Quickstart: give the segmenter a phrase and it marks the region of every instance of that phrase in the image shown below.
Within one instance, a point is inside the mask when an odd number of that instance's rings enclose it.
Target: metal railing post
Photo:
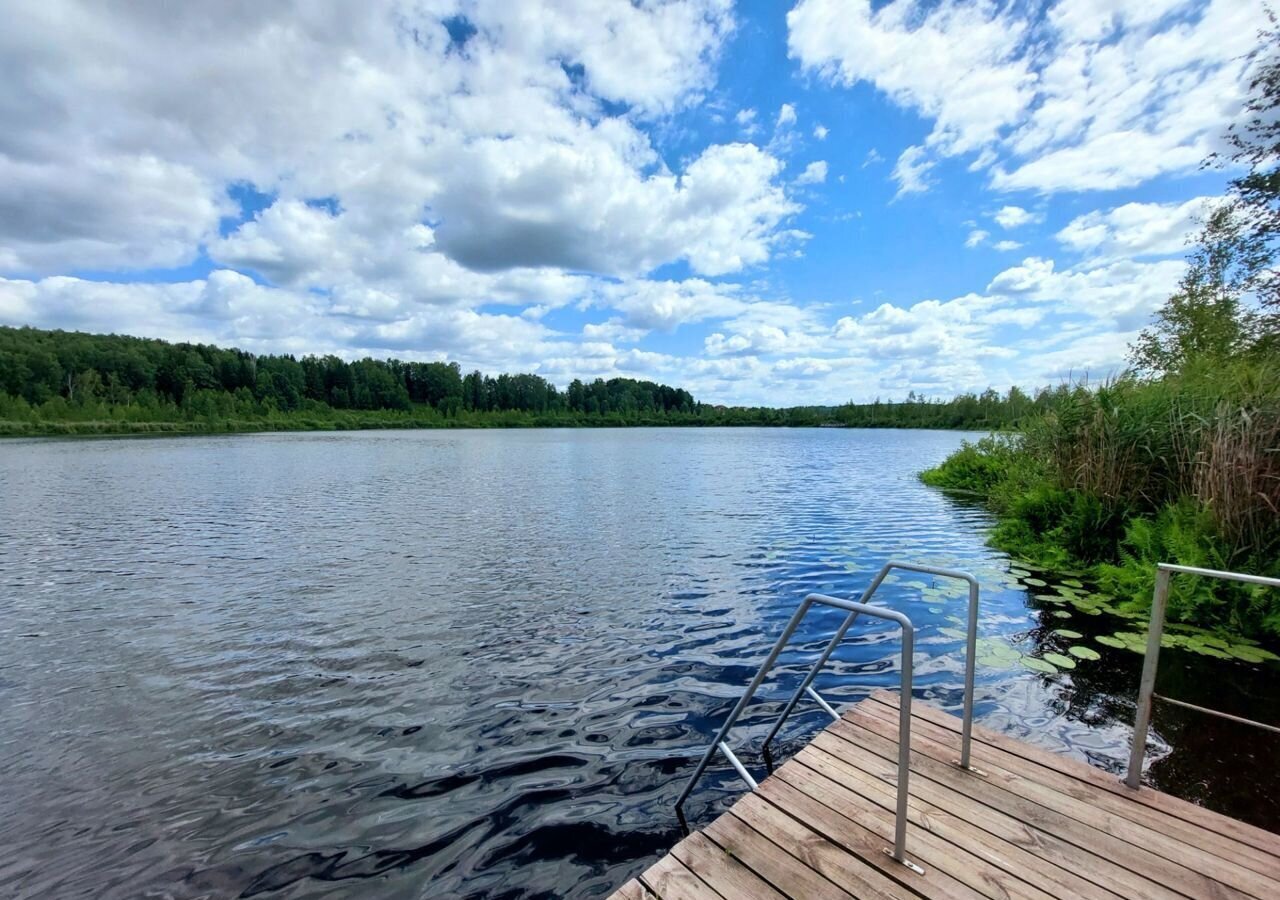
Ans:
[[[909,619],[899,614],[897,621],[902,631],[902,663],[899,726],[899,747],[897,801],[893,859],[922,873],[921,868],[906,859],[905,852],[908,809],[908,793],[912,690],[914,659],[914,631]]]
[[[1171,577],[1172,572],[1160,566],[1157,570],[1153,597],[1146,652],[1139,688],[1133,738],[1125,783],[1131,788],[1139,788],[1140,784],[1147,737],[1150,723],[1155,682]]]
[[[961,571],[891,561],[881,568],[859,600],[864,603],[868,602],[891,571],[897,569],[963,580],[968,584],[968,597],[964,701],[962,723],[962,746],[959,766],[970,770],[970,754],[975,685],[977,624],[979,601],[979,584],[971,574]],[[808,672],[788,702],[763,742],[763,749],[766,753],[771,743],[783,726],[804,694],[812,690],[811,685],[858,616],[856,612],[847,617]]]
[[[909,780],[910,724],[912,679],[914,664],[914,629],[910,619],[902,613],[858,602],[830,597],[815,593],[805,597],[743,695],[730,713],[716,737],[705,753],[675,804],[677,812],[683,822],[682,806],[717,751],[723,753],[737,772],[752,789],[758,785],[723,739],[739,718],[807,612],[815,605],[829,606],[849,613],[841,630],[841,634],[857,615],[864,615],[897,623],[902,633],[901,668],[901,684],[902,698],[900,702],[898,780],[894,845],[892,849],[886,848],[884,852],[918,873],[923,873],[923,869],[905,857]],[[835,713],[816,692],[810,691],[811,697],[830,713]]]
[[[1157,568],[1146,652],[1139,688],[1131,751],[1124,783],[1135,790],[1140,787],[1147,740],[1150,727],[1154,700],[1158,699],[1196,711],[1213,715],[1279,733],[1280,727],[1232,715],[1171,698],[1163,697],[1155,692],[1155,685],[1160,647],[1167,614],[1168,597],[1172,575],[1181,574],[1220,579],[1275,588],[1280,588],[1280,578],[1166,563],[1159,563]]]
[[[695,771],[676,802],[676,810],[680,809],[729,732],[751,699],[810,607],[811,601],[807,596],[788,622],[784,630],[765,661],[761,666],[744,694],[726,719],[724,724],[700,761]]]
[[[974,702],[976,663],[976,648],[979,596],[978,582],[971,576],[965,576],[969,586],[965,668],[965,685],[962,721],[962,746],[959,764],[961,768],[969,769]]]
[[[762,749],[766,751],[771,743],[819,672],[844,637],[848,629],[855,621],[859,614],[853,611],[846,618],[840,627],[830,640],[822,653],[812,666],[784,708],[777,721],[764,740]],[[891,563],[881,569],[861,597],[862,602],[868,601],[893,567]]]

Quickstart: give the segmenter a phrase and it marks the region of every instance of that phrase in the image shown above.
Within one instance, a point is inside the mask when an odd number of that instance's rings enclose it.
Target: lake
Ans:
[[[4,896],[603,897],[681,837],[672,804],[704,749],[802,596],[811,591],[854,597],[883,562],[897,559],[968,568],[983,581],[977,719],[988,726],[1118,772],[1126,756],[1141,655],[1089,641],[1132,624],[1075,612],[985,543],[986,512],[919,484],[915,473],[938,462],[967,436],[941,431],[686,429],[366,432],[105,440],[10,440],[0,444],[0,887]],[[1151,779],[1162,788],[1272,829],[1280,826],[1276,738],[1169,706],[1157,706]],[[940,583],[903,576],[877,594],[917,624],[916,695],[956,710],[961,702],[963,597]],[[1170,650],[1160,657],[1163,693],[1263,720],[1280,721],[1277,667]],[[817,686],[831,702],[847,703],[897,682],[898,641],[888,626],[857,625]],[[758,740],[840,615],[815,611],[730,742],[759,771]],[[707,821],[743,789],[720,760],[686,807],[695,824]],[[1018,660],[1087,644],[1101,656],[1064,671],[1037,672]],[[826,718],[805,705],[784,732],[780,756],[796,750]]]

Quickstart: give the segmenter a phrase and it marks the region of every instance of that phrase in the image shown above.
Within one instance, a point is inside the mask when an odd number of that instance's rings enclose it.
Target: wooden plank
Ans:
[[[732,808],[732,814],[791,855],[805,868],[824,876],[838,888],[841,896],[852,896],[869,900],[907,900],[918,897],[913,891],[889,879],[766,800],[756,795],[749,795]],[[804,886],[803,890],[788,892],[797,897],[818,896],[813,886]],[[826,889],[819,886],[825,896]]]
[[[689,870],[696,873],[700,879],[724,897],[749,897],[761,900],[786,900],[786,895],[779,892],[719,846],[700,833],[694,833],[676,846],[672,852]]]
[[[662,900],[722,900],[722,896],[702,881],[696,874],[691,871],[673,854],[668,854],[640,875],[639,879],[645,887]]]
[[[1025,814],[1019,816],[1018,807],[1031,804],[1014,795],[1008,795],[1009,812],[982,802],[948,785],[948,780],[974,777],[950,767],[934,769],[922,763],[935,761],[913,759],[911,793],[1035,854],[1055,862],[1124,897],[1141,896],[1150,900],[1178,900],[1182,894],[1148,880],[1112,860],[1109,855],[1101,855],[1029,824]],[[820,734],[813,743],[813,747],[831,747],[835,753],[848,753],[840,744],[847,744],[859,752],[876,754],[888,760],[896,761],[896,744],[870,731],[861,731],[855,743],[833,733]]]
[[[772,815],[783,816],[755,795],[748,795],[734,805],[730,813],[721,816],[706,828],[705,834],[726,852],[732,854],[783,893],[792,897],[812,897],[816,900],[846,900],[855,895],[847,892],[817,871],[781,848],[772,835],[766,835],[754,827]],[[852,868],[858,866],[858,861],[848,856],[848,863]]]
[[[1054,900],[1053,896],[1015,874],[1004,859],[998,864],[939,838],[930,832],[917,829],[910,832],[907,857],[923,866],[927,873],[936,869],[945,872],[984,896],[1012,900]],[[892,843],[895,817],[842,784],[803,766],[789,764],[778,771],[777,776],[817,800],[834,809],[848,819],[874,830],[888,843]]]
[[[1119,895],[1086,880],[1077,874],[1027,850],[1015,843],[998,837],[920,798],[918,780],[912,779],[907,818],[914,827],[926,830],[1037,885],[1042,885],[1056,895],[1102,900],[1115,900]],[[813,743],[796,755],[795,760],[842,784],[892,813],[896,808],[896,771],[891,782],[884,781],[873,770],[882,770],[887,761],[869,754],[859,754],[857,759],[840,759]],[[913,831],[908,829],[909,845]]]
[[[1176,862],[1186,865],[1216,880],[1259,898],[1271,898],[1276,892],[1276,884],[1280,876],[1280,861],[1251,847],[1225,842],[1217,835],[1134,804],[1071,777],[999,749],[984,747],[982,753],[974,756],[975,762],[992,780],[1013,781],[1016,791],[1044,798],[1044,805],[1052,804],[1065,813]],[[917,735],[929,738],[954,758],[959,754],[959,736],[928,720],[913,718],[913,743]],[[874,701],[858,708],[890,724],[897,722],[897,711]],[[1151,820],[1157,817],[1169,830],[1158,828]],[[1179,831],[1179,836],[1171,836],[1167,830]],[[1230,854],[1233,846],[1239,854]]]
[[[1199,851],[1207,851],[1234,865],[1242,865],[1269,878],[1280,877],[1280,859],[1268,853],[1186,820],[1132,801],[1132,797],[1101,790],[1090,778],[1096,770],[1080,762],[1063,757],[1057,757],[1058,765],[1052,768],[1028,759],[1021,751],[1027,745],[1017,744],[1014,752],[990,745],[982,751],[1009,770],[1117,815],[1121,815],[1148,829],[1170,837]],[[927,713],[942,713],[922,703],[922,714],[918,728],[931,734],[939,743],[955,745],[957,754],[959,750],[958,732],[947,728]],[[896,720],[898,713],[895,707],[872,701],[859,706],[864,711]]]
[[[957,778],[961,774],[952,762],[957,751],[913,732],[912,767],[928,767],[937,778],[952,778],[949,784],[974,798],[1003,810],[1043,830],[1052,832],[1099,855],[1106,855],[1139,874],[1189,896],[1225,896],[1244,897],[1250,894],[1222,884],[1206,874],[1192,869],[1147,847],[1142,841],[1141,828],[1136,842],[1123,840],[1124,834],[1133,823],[1092,808],[1087,804],[1045,788],[1028,779],[1011,775],[984,757],[974,761],[987,773],[987,777]],[[859,731],[871,730],[887,738],[896,737],[896,726],[858,708],[846,713],[846,719],[832,725],[829,731],[853,739]],[[1010,804],[1006,795],[1013,795],[1027,802]]]
[[[653,896],[641,883],[638,879],[633,879],[623,885],[608,898],[608,900],[652,900]]]
[[[975,724],[972,739],[1008,752],[1056,771],[1068,772],[1096,787],[1125,799],[1197,825],[1211,832],[1248,845],[1280,859],[1280,835],[1265,830],[1153,789],[1133,790],[1124,785],[1117,777],[1078,760],[1070,759],[1046,749],[1034,746]],[[959,734],[962,724],[960,718],[927,703],[913,703],[913,718],[918,716]],[[898,695],[882,690],[876,690],[869,699],[888,706],[897,711]]]
[[[979,900],[983,895],[935,867],[930,867],[923,876],[894,861],[884,850],[888,845],[884,839],[864,828],[780,778],[772,776],[760,784],[757,793],[822,835],[828,840],[841,846],[889,878],[913,890],[922,897],[952,900]]]
[[[885,851],[893,841],[896,807],[898,697],[878,691],[824,731],[780,769],[701,832],[689,836],[661,860],[617,890],[614,900],[783,900],[788,897],[821,900],[1049,900],[1059,897],[1105,900],[1134,897],[1155,900],[1267,900],[1280,895],[1280,837],[1152,790],[1130,791],[1109,774],[975,726],[974,763],[986,777],[957,768],[960,720],[925,703],[913,704],[907,857],[926,868],[924,876],[894,861]]]

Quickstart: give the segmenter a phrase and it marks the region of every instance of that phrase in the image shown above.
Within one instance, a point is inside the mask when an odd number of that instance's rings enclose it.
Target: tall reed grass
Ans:
[[[1049,411],[1026,422],[1021,432],[970,444],[922,478],[933,485],[977,491],[986,497],[1000,519],[992,537],[996,545],[1054,566],[1089,567],[1106,586],[1139,607],[1149,601],[1156,563],[1166,561],[1280,576],[1280,369],[1275,361],[1252,359],[1213,366],[1205,364],[1153,382],[1126,376],[1099,385],[1077,384],[1060,387]],[[1275,591],[1177,578],[1170,602],[1174,619],[1241,632],[1280,635],[1280,598]]]

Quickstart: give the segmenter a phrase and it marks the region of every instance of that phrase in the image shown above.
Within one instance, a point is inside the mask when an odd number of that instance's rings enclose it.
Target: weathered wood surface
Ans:
[[[926,870],[922,876],[897,863],[884,852],[892,843],[896,789],[898,697],[878,691],[819,734],[809,745],[707,827],[682,841],[665,857],[618,890],[617,900],[828,898],[1090,898],[1094,900],[1129,898],[1280,899],[1280,836],[1146,788],[1134,793],[1106,772],[975,726],[971,761],[982,775],[958,769],[960,719],[920,702],[913,703],[908,856]]]

